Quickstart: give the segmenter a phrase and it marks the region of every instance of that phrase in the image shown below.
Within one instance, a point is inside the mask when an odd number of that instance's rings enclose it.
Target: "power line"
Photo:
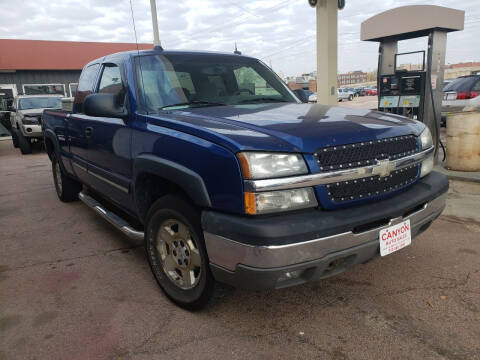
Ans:
[[[189,40],[198,38],[198,36],[201,36],[206,33],[213,33],[218,31],[219,30],[229,27],[241,25],[249,21],[248,17],[252,15],[247,14],[247,19],[245,19],[239,22],[235,23],[236,22],[232,22],[216,27],[212,27],[208,28],[196,33],[187,40]],[[279,4],[276,5],[268,8],[262,9],[262,13],[266,11],[273,12],[277,10],[285,4],[291,1],[289,0],[285,0]]]
[[[263,18],[265,17],[257,14],[255,14],[253,13],[241,6],[236,3],[229,0],[226,0],[229,4],[238,8],[244,12],[253,16]]]

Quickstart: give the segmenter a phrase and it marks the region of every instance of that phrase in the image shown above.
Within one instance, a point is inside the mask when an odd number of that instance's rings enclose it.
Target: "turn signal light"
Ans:
[[[256,204],[256,198],[255,193],[245,192],[244,194],[245,212],[246,214],[253,215],[257,213]]]

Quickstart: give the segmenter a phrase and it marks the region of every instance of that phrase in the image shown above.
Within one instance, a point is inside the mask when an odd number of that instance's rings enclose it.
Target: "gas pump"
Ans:
[[[378,110],[405,116],[424,122],[430,129],[435,145],[439,143],[441,112],[441,103],[443,95],[443,82],[447,32],[463,30],[464,24],[464,11],[431,5],[413,5],[392,9],[371,17],[361,24],[361,40],[379,42],[378,65],[377,76]],[[398,41],[428,36],[428,51],[417,51],[406,53],[398,53]],[[398,56],[419,54],[423,57],[421,67],[414,70],[405,70],[398,67]]]
[[[396,54],[394,63],[395,73],[387,75],[379,75],[377,80],[378,84],[378,110],[405,116],[414,119],[419,120],[423,119],[423,114],[425,99],[425,81],[426,77],[425,64],[425,51],[412,52]],[[421,54],[423,59],[421,64],[422,68],[417,70],[405,70],[397,68],[398,56],[403,55],[408,55],[411,54]]]

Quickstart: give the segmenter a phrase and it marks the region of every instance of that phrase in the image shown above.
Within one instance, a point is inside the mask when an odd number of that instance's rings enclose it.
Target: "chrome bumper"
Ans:
[[[205,242],[209,258],[211,264],[233,271],[241,264],[252,267],[268,269],[297,264],[322,258],[329,254],[377,240],[380,230],[408,219],[411,225],[412,237],[423,231],[422,227],[432,221],[440,215],[445,207],[447,192],[424,204],[423,207],[405,217],[392,218],[386,225],[368,230],[360,233],[346,232],[331,236],[309,240],[304,242],[277,246],[254,246],[242,243],[204,231]]]

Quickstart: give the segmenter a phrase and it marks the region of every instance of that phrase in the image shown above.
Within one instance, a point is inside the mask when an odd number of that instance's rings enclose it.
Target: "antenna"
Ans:
[[[130,6],[132,19],[135,37],[137,52],[138,57],[140,56],[138,43],[136,29],[134,17],[132,2],[132,0],[128,0],[130,1]],[[140,81],[142,86],[142,90],[144,94],[145,92],[143,78],[143,73],[141,67],[141,60],[139,60],[140,77]]]
[[[137,53],[139,56],[139,49],[137,37],[135,22],[134,17],[132,2],[132,0],[130,0],[130,6],[132,19],[134,32],[135,37],[135,41],[136,45]]]
[[[163,49],[161,45],[159,37],[158,24],[156,6],[156,0],[150,0],[151,12],[152,18],[152,22],[154,38],[154,50],[163,50]]]
[[[235,41],[235,47],[234,54],[239,55],[243,54],[237,49],[237,44]]]

